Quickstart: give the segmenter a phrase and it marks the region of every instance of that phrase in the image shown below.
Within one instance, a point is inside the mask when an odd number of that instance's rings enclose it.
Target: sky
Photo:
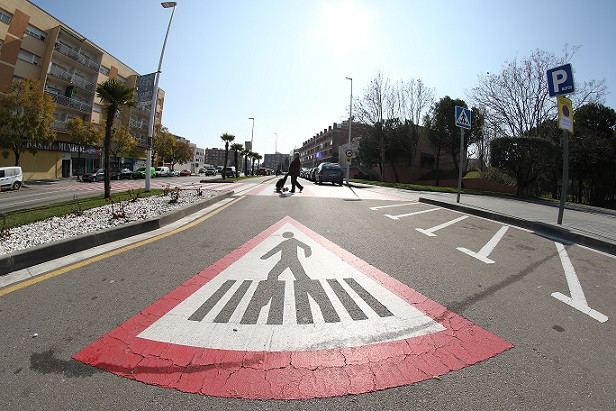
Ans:
[[[524,58],[537,48],[561,56],[565,44],[581,47],[571,60],[576,83],[605,79],[608,91],[604,104],[616,110],[616,55],[614,51],[616,2],[612,0],[507,1],[399,0],[178,0],[165,52],[159,86],[166,92],[162,122],[172,133],[188,139],[201,148],[225,147],[219,137],[224,133],[234,134],[238,143],[253,140],[253,151],[263,154],[291,152],[320,131],[348,118],[351,87],[354,98],[362,95],[369,82],[380,73],[391,81],[419,79],[434,90],[437,99],[447,96],[463,99],[472,106],[470,91],[487,72],[499,73],[508,60]],[[35,4],[140,74],[156,72],[171,11],[155,0],[30,0]]]

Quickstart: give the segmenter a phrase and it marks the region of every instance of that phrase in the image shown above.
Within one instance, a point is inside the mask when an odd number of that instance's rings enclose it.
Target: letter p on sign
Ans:
[[[548,70],[547,75],[549,94],[551,96],[574,93],[575,90],[574,85],[572,68],[571,63]]]

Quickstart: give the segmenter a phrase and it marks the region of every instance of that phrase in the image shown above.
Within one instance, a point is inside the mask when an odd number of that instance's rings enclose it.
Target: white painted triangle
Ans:
[[[189,296],[141,332],[137,337],[154,341],[214,349],[256,351],[303,351],[354,347],[415,337],[443,331],[445,327],[337,255],[313,236],[287,221]],[[261,308],[255,323],[246,323],[243,319],[247,312],[256,314],[248,308],[257,294],[257,287],[261,284],[283,284],[284,294],[283,314],[280,324],[269,320],[269,306],[275,303],[273,298]],[[334,312],[326,307],[324,311],[312,294],[308,294],[309,310],[300,310],[296,298],[297,288],[302,284],[311,284],[322,288]],[[283,265],[277,278],[268,280],[268,275],[280,262],[289,263],[296,259],[310,279],[306,281],[296,279],[296,273]],[[296,245],[286,249],[287,255],[283,262],[282,251],[276,249],[288,240]],[[350,310],[348,299],[344,302],[345,295],[351,298],[359,310]],[[353,319],[351,311],[357,316],[360,310],[366,318]],[[224,322],[214,320],[224,314],[228,317]],[[306,313],[312,314],[312,321],[306,324]],[[207,301],[211,302],[209,309],[202,309]],[[379,304],[373,302],[366,294],[373,297]],[[291,249],[295,249],[296,255],[289,254]],[[332,315],[340,320],[332,322]],[[212,297],[218,291],[219,299]]]

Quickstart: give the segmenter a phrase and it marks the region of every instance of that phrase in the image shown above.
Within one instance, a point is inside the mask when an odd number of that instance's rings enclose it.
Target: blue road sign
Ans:
[[[575,93],[572,65],[570,64],[566,64],[547,71],[547,78],[548,82],[549,96],[552,96]]]
[[[466,129],[471,129],[471,110],[456,105],[455,110],[455,116],[456,126]]]

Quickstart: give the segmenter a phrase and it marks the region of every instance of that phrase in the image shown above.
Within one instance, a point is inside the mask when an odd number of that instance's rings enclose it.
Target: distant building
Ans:
[[[275,171],[279,168],[284,171],[287,170],[290,163],[290,155],[282,153],[277,153],[273,154],[265,154],[262,162],[260,167],[268,168]]]

